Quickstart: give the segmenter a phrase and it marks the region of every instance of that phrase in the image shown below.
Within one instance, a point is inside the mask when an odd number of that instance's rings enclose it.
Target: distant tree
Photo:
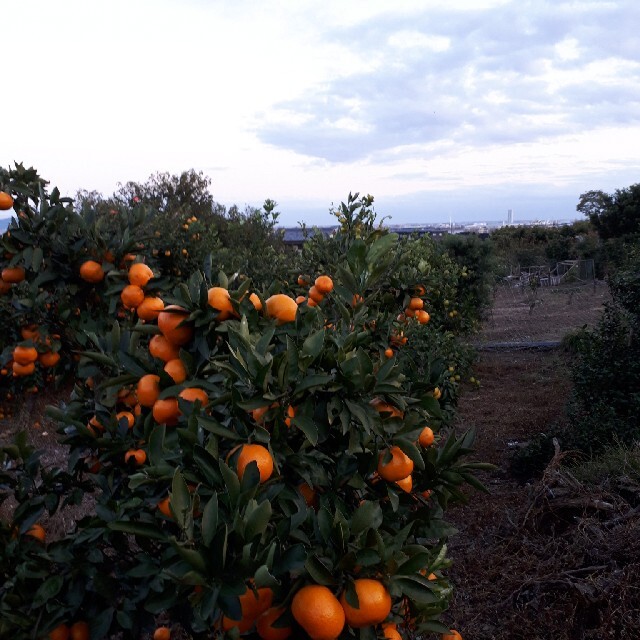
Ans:
[[[147,205],[157,212],[170,215],[184,213],[199,216],[217,212],[220,207],[214,200],[209,188],[211,184],[210,178],[201,173],[191,169],[178,175],[172,175],[166,172],[153,174],[146,182],[142,183],[130,181],[120,185],[113,198],[121,204],[129,207],[139,204]]]
[[[640,232],[640,184],[634,184],[627,188],[618,190],[612,195],[596,190],[589,191],[582,194],[576,209],[588,217],[602,239],[619,238]]]

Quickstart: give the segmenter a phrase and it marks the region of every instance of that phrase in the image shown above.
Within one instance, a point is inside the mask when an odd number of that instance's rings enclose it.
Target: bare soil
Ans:
[[[567,454],[559,451],[541,479],[519,484],[508,472],[512,453],[530,438],[562,419],[571,388],[567,353],[558,348],[550,349],[481,351],[475,374],[482,382],[479,390],[466,389],[460,399],[457,429],[477,428],[476,459],[496,464],[496,471],[480,474],[490,493],[468,492],[469,504],[448,511],[448,518],[460,532],[450,540],[449,550],[453,563],[449,575],[456,591],[447,621],[467,639],[480,640],[629,640],[640,637],[640,485],[625,477],[613,477],[600,486],[581,484],[560,463]],[[597,288],[572,294],[572,304],[558,302],[564,294],[547,292],[543,302],[529,308],[522,293],[502,290],[497,293],[493,311],[480,338],[480,344],[560,340],[569,330],[596,323],[608,294]]]
[[[489,344],[513,342],[559,341],[570,331],[586,325],[594,326],[601,315],[604,303],[610,299],[607,285],[599,280],[587,283],[576,283],[553,287],[515,287],[501,284],[495,288],[492,308],[484,324],[479,340],[480,344]]]

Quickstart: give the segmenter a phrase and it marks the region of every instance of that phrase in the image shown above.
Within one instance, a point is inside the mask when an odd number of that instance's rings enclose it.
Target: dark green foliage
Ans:
[[[589,222],[582,221],[558,227],[535,226],[517,227],[505,227],[496,230],[491,234],[490,241],[493,249],[497,275],[509,275],[512,267],[545,266],[552,268],[560,261],[571,259],[593,259],[598,261],[600,256],[598,238]]]
[[[581,194],[577,209],[588,217],[602,239],[619,238],[640,232],[640,184],[634,184],[627,188],[616,190],[612,196],[601,191],[591,191]]]

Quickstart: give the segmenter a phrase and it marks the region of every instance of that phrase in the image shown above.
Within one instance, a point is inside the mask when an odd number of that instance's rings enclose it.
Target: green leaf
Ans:
[[[244,535],[245,540],[249,541],[253,540],[254,537],[262,535],[266,530],[272,515],[272,509],[271,504],[267,499],[254,508],[252,508],[246,520]],[[255,500],[251,500],[249,506],[255,504]]]
[[[271,574],[267,565],[261,565],[256,571],[254,575],[254,580],[256,588],[267,587],[273,588],[279,586],[280,582]]]
[[[207,572],[205,559],[200,552],[190,549],[189,549],[172,537],[171,543],[179,555],[193,568],[204,576]]]
[[[382,510],[380,506],[377,502],[369,501],[365,501],[355,511],[350,521],[350,527],[352,535],[356,535],[368,529],[372,528],[377,529],[382,524],[383,518]]]
[[[220,460],[219,465],[222,476],[223,482],[228,492],[230,501],[230,506],[235,507],[237,503],[240,492],[240,482],[236,473],[232,470],[229,467],[225,462],[221,461]]]
[[[218,497],[216,493],[214,493],[207,503],[203,511],[202,522],[202,533],[204,544],[209,546],[213,540],[217,531],[218,521]]]
[[[413,556],[396,569],[396,575],[412,575],[429,566],[431,555],[426,552],[422,552]]]
[[[412,442],[403,438],[394,439],[394,444],[398,445],[402,450],[414,463],[415,467],[421,470],[425,470],[425,464],[420,449]]]
[[[366,261],[369,266],[375,265],[383,258],[384,254],[389,252],[396,244],[399,236],[395,233],[389,233],[384,235],[383,235],[374,242],[367,252]]]
[[[394,576],[392,579],[393,584],[399,587],[402,593],[415,602],[421,604],[431,604],[439,601],[440,596],[434,593],[426,578],[416,576],[414,577],[403,576],[399,577]]]
[[[160,464],[163,460],[164,456],[164,444],[166,432],[166,425],[157,425],[152,431],[149,437],[149,460],[152,465]]]
[[[184,530],[186,530],[191,516],[191,498],[186,481],[179,469],[176,469],[173,477],[171,494],[170,499],[170,507],[176,519],[177,524]]]
[[[324,343],[325,333],[325,329],[320,329],[306,338],[303,344],[301,353],[303,357],[309,357],[312,361],[321,353]]]
[[[333,375],[319,374],[313,374],[305,377],[295,388],[293,394],[294,396],[304,391],[317,387],[325,386],[334,380]]]
[[[317,444],[319,435],[318,428],[313,419],[309,417],[300,415],[296,415],[292,421],[292,425],[300,429],[304,434],[310,443],[314,446]]]
[[[325,586],[335,585],[336,583],[332,570],[329,566],[315,555],[310,555],[305,564],[305,568],[313,580],[318,584]]]
[[[33,253],[31,264],[31,269],[35,272],[39,272],[43,259],[43,250],[39,247],[35,247]]]
[[[199,469],[202,471],[208,484],[212,486],[217,486],[220,481],[220,475],[218,471],[218,465],[217,461],[211,453],[200,445],[195,445],[193,449],[193,455],[194,461]]]
[[[33,597],[32,606],[36,608],[44,604],[57,595],[60,591],[63,585],[64,581],[63,577],[60,575],[54,575],[45,580],[40,586]]]
[[[160,530],[156,524],[128,521],[116,521],[107,523],[108,529],[146,538],[161,540],[166,540],[166,536],[163,531]]]

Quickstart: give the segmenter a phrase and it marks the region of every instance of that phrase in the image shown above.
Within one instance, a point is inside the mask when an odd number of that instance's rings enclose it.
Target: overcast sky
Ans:
[[[155,171],[177,173],[194,167],[211,177],[214,197],[223,204],[260,205],[266,197],[277,201],[285,225],[331,223],[328,208],[356,191],[374,194],[378,214],[391,216],[391,222],[502,220],[510,207],[517,218],[575,218],[579,194],[594,188],[609,192],[640,182],[640,3],[636,0],[601,1],[589,0],[106,0],[17,0],[4,2],[2,40],[3,77],[1,161],[5,168],[15,160],[35,167],[67,196],[83,188],[109,194],[127,180],[145,181]]]

